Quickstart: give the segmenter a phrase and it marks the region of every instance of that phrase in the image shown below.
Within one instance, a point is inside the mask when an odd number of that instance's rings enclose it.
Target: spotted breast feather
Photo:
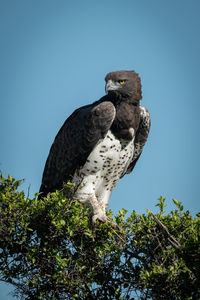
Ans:
[[[125,143],[124,141],[122,142],[117,138],[114,135],[109,129],[105,137],[105,138],[100,141],[93,150],[88,157],[84,166],[76,170],[75,174],[72,181],[77,186],[81,185],[81,188],[76,191],[75,197],[84,203],[90,203],[92,206],[94,215],[93,220],[94,222],[97,218],[102,221],[106,221],[107,219],[105,211],[108,206],[109,199],[111,195],[112,191],[120,177],[125,173],[132,160],[134,152],[134,146],[133,139]]]

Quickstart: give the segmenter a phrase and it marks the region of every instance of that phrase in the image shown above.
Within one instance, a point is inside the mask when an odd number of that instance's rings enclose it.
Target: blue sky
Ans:
[[[45,162],[51,145],[57,132],[65,120],[77,107],[93,102],[104,95],[104,77],[108,72],[122,69],[133,70],[139,73],[142,81],[143,98],[141,104],[146,106],[151,114],[152,124],[150,135],[142,155],[133,173],[124,177],[114,191],[110,203],[110,208],[116,212],[123,207],[130,211],[135,210],[139,213],[144,213],[147,208],[155,212],[156,199],[161,195],[167,198],[168,211],[173,209],[172,198],[182,201],[185,208],[190,210],[194,216],[199,210],[199,168],[200,164],[199,119],[200,101],[199,97],[200,43],[200,2],[196,0],[171,0],[165,1],[153,0],[149,1],[141,0],[100,0],[71,1],[65,0],[54,1],[50,0],[0,0],[0,33],[1,37],[0,52],[0,142],[0,168],[5,175],[10,174],[17,179],[26,178],[22,187],[26,192],[31,184],[31,196],[38,191]],[[0,292],[4,300],[14,299],[5,290]]]

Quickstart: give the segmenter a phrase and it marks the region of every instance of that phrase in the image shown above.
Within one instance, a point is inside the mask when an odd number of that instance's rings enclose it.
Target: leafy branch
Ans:
[[[15,288],[15,294],[22,299],[200,299],[200,213],[194,219],[188,211],[184,212],[182,204],[174,199],[175,210],[164,216],[165,199],[161,197],[158,200],[159,213],[155,215],[149,211],[145,214],[138,215],[134,210],[130,217],[126,218],[127,211],[123,209],[115,217],[110,209],[107,213],[110,219],[118,225],[114,228],[109,224],[97,223],[96,227],[92,226],[90,209],[83,207],[81,203],[70,197],[71,185],[66,185],[63,191],[52,193],[45,198],[38,200],[36,193],[33,199],[26,197],[23,191],[17,191],[21,181],[11,177],[5,178],[1,174],[0,195],[0,280],[13,284]]]

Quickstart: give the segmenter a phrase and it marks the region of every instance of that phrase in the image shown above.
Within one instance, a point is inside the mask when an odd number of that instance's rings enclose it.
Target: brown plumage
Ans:
[[[46,196],[48,192],[52,192],[62,188],[64,182],[70,180],[77,185],[83,185],[82,192],[78,193],[74,196],[81,201],[91,204],[94,214],[93,221],[99,219],[106,222],[105,210],[113,188],[119,178],[132,171],[142,151],[144,145],[147,139],[150,127],[150,117],[147,109],[139,105],[142,96],[140,79],[137,73],[133,71],[117,71],[106,74],[106,95],[92,104],[81,107],[75,111],[65,122],[58,133],[51,148],[48,156],[43,174],[42,183],[40,188],[41,196]]]

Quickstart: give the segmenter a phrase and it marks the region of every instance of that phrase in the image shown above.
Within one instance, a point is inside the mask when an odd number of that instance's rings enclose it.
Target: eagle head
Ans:
[[[142,97],[141,85],[141,81],[139,75],[134,71],[125,71],[121,70],[123,71],[117,71],[108,73],[105,78],[106,84],[105,89],[107,94],[112,93],[114,93],[123,97],[129,97],[135,100],[139,101]]]

